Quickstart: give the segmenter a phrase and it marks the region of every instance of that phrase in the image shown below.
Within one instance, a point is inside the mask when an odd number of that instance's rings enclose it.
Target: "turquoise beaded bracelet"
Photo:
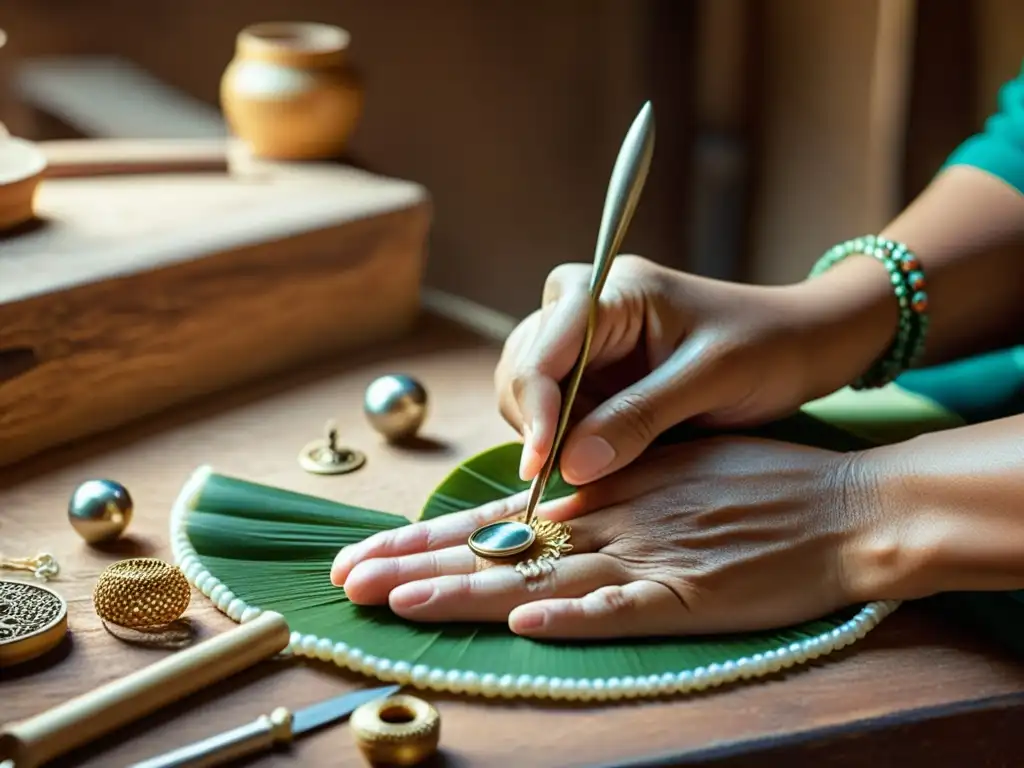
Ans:
[[[853,389],[862,389],[882,387],[916,364],[923,354],[928,327],[926,281],[919,259],[903,244],[876,235],[867,235],[838,244],[827,251],[816,263],[810,273],[809,278],[815,278],[851,255],[869,255],[880,261],[887,270],[900,310],[899,325],[895,339],[884,355],[864,374],[852,383]]]

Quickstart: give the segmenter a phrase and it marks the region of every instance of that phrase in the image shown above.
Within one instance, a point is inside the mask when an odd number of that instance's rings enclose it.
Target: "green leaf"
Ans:
[[[447,514],[477,507],[492,501],[527,490],[531,484],[519,479],[518,470],[522,447],[521,443],[512,442],[499,446],[476,456],[459,466],[449,474],[433,492],[423,509],[420,517],[424,520],[432,519]],[[564,481],[557,469],[552,472],[541,501],[551,500],[571,495],[575,489]]]
[[[186,518],[185,533],[202,567],[248,605],[284,614],[292,631],[359,649],[378,658],[438,669],[517,677],[524,675],[577,679],[644,678],[706,667],[752,656],[830,632],[857,613],[853,608],[819,620],[777,630],[724,636],[583,642],[544,642],[517,637],[503,624],[418,624],[396,617],[387,607],[356,607],[328,580],[332,561],[339,548],[377,532],[408,524],[404,518],[215,474],[207,477]],[[427,500],[421,518],[428,519],[477,506],[529,487],[517,477],[521,445],[512,442],[480,454],[456,468]],[[553,477],[545,498],[564,496],[574,490],[559,477]]]

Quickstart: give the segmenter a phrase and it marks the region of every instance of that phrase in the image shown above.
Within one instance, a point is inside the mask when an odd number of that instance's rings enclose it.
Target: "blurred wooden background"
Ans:
[[[315,20],[343,25],[353,34],[353,55],[368,83],[367,109],[354,143],[354,155],[376,170],[425,183],[434,197],[436,214],[427,279],[430,284],[519,316],[535,308],[546,271],[563,260],[589,261],[609,171],[624,130],[645,98],[654,101],[658,129],[655,165],[626,247],[666,264],[738,280],[778,282],[800,279],[820,252],[837,240],[879,227],[894,209],[923,186],[952,148],[980,125],[994,106],[998,84],[1018,73],[1024,51],[1024,4],[1016,0],[482,0],[252,0],[222,4],[195,0],[4,0],[0,23],[10,38],[0,57],[6,74],[37,57],[101,54],[121,56],[210,105],[216,105],[219,77],[233,53],[234,34],[248,23],[267,20]],[[0,119],[28,138],[59,138],[48,128],[21,120],[16,97],[6,89]]]

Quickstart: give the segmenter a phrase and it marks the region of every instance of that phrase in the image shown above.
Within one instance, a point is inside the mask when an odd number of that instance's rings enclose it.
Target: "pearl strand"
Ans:
[[[286,652],[322,661],[387,682],[394,682],[420,689],[490,698],[532,698],[572,701],[608,701],[654,697],[702,691],[739,681],[764,677],[827,655],[859,641],[898,607],[900,600],[870,602],[844,623],[822,634],[760,653],[686,670],[636,677],[576,679],[544,676],[479,674],[472,671],[436,668],[376,657],[346,643],[293,632]],[[261,608],[248,605],[206,569],[191,544],[186,531],[186,517],[211,471],[209,467],[200,467],[187,482],[171,510],[171,540],[174,559],[191,584],[234,621],[244,624],[261,614]]]

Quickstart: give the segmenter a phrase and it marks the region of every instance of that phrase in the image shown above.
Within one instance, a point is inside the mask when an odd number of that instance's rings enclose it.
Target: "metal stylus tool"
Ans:
[[[634,120],[621,146],[607,190],[595,251],[586,332],[580,353],[567,379],[555,435],[551,449],[540,471],[533,481],[524,521],[500,521],[482,526],[469,535],[468,545],[477,555],[487,558],[512,557],[525,551],[533,544],[536,534],[531,524],[537,507],[560,455],[561,444],[567,429],[572,407],[585,367],[598,318],[599,299],[615,256],[619,249],[639,200],[650,167],[654,143],[654,123],[652,105],[647,101]]]

